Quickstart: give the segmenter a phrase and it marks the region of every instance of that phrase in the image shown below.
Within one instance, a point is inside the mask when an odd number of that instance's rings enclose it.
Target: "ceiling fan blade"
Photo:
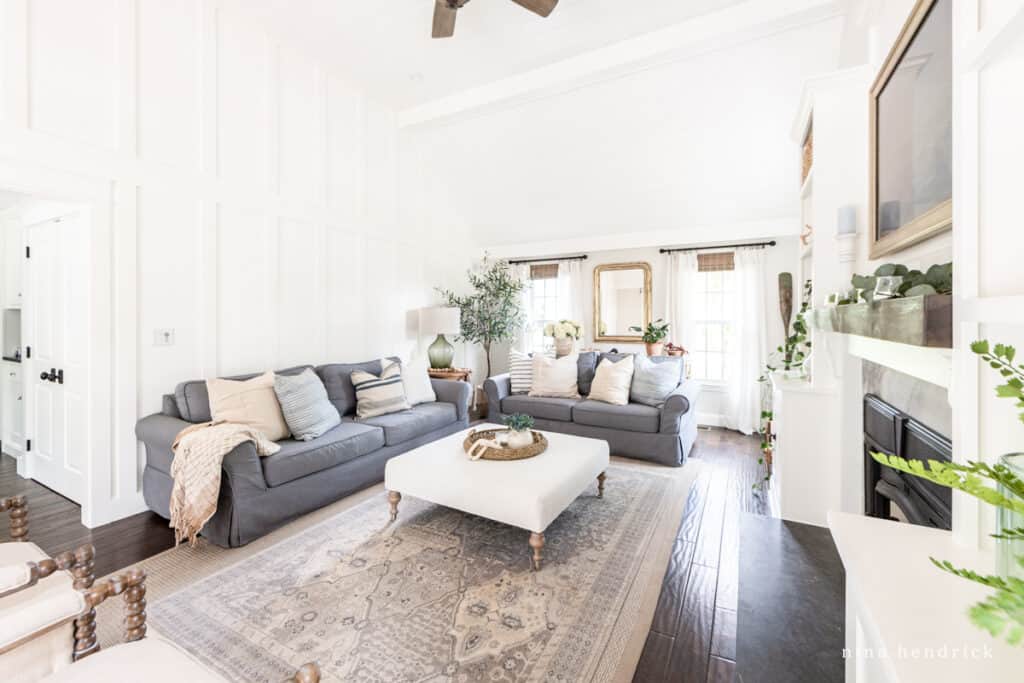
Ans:
[[[447,5],[444,0],[436,0],[434,9],[432,33],[432,38],[443,38],[452,37],[454,32],[457,10]]]
[[[558,0],[511,0],[515,3],[543,17],[549,16],[558,3]]]

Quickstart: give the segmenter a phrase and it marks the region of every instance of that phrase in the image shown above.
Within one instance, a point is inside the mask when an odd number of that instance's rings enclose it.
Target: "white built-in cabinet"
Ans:
[[[0,380],[0,393],[0,410],[2,410],[2,439],[5,444],[14,447],[10,450],[22,451],[24,445],[25,406],[24,395],[23,367],[18,363],[5,361],[0,364]]]

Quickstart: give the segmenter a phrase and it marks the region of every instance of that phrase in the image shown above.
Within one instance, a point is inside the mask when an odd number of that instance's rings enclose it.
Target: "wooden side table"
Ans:
[[[473,388],[471,377],[472,371],[468,368],[450,368],[440,369],[428,368],[428,373],[431,378],[445,380],[450,380],[468,382],[471,386],[471,417],[475,419],[479,419],[481,411],[486,412],[486,402],[480,398],[474,386]]]

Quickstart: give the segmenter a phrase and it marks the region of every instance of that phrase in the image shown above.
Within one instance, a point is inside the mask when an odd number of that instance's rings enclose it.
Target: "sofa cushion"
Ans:
[[[198,423],[210,421],[212,417],[206,383],[205,379],[185,381],[178,384],[175,390],[175,401],[181,419],[194,423]],[[289,376],[298,374],[313,366],[307,365],[302,365],[276,371],[276,374]],[[223,379],[242,381],[251,379],[264,373],[251,373],[251,374],[232,376]]]
[[[369,425],[382,428],[386,445],[391,446],[400,444],[451,424],[457,420],[457,412],[454,404],[443,402],[423,403],[406,410],[358,420],[358,424]]]
[[[633,432],[655,433],[659,431],[660,421],[660,410],[654,407],[633,403],[625,405],[613,405],[598,401],[586,400],[578,403],[572,410],[573,422],[579,424]]]
[[[380,428],[348,421],[335,427],[319,437],[308,441],[286,440],[278,443],[282,448],[274,455],[260,459],[267,485],[273,487],[344,463],[382,448],[385,444],[384,433]]]
[[[572,408],[580,402],[580,399],[547,397],[539,397],[520,395],[512,395],[503,399],[501,403],[501,411],[506,414],[521,413],[537,418],[555,420],[568,422],[572,420]]]
[[[337,363],[318,366],[315,370],[323,382],[329,398],[341,416],[354,414],[356,409],[356,401],[355,390],[351,380],[351,372],[356,371],[367,372],[379,376],[383,371],[381,358],[359,363]],[[388,360],[399,362],[398,358],[388,358]]]
[[[585,396],[590,393],[593,379],[594,379],[599,358],[599,353],[595,351],[589,351],[587,352],[580,352],[577,363],[578,379],[578,389],[580,394]]]

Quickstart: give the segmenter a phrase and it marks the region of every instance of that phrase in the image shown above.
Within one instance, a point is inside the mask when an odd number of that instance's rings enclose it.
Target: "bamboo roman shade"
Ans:
[[[557,263],[553,263],[549,264],[535,264],[530,266],[530,280],[536,280],[557,279],[559,267]]]
[[[720,252],[716,253],[702,253],[698,254],[698,271],[703,272],[726,271],[734,270],[734,252]]]

